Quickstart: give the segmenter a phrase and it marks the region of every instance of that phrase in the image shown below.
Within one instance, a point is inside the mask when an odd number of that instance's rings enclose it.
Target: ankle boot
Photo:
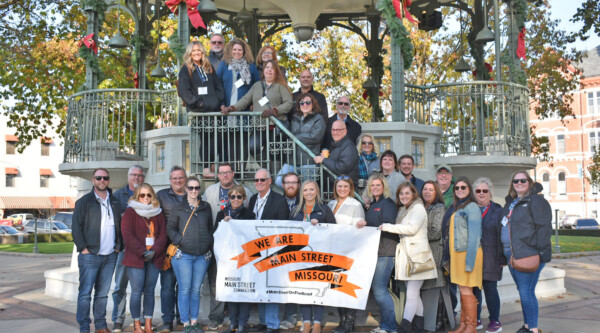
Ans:
[[[304,322],[303,325],[302,333],[310,333],[311,331],[311,326],[310,322]]]
[[[146,318],[145,321],[144,329],[144,333],[154,333],[153,329],[152,328],[152,318]]]
[[[133,332],[136,333],[144,333],[144,330],[142,330],[141,325],[141,324],[140,320],[135,320],[134,323],[134,328]]]
[[[465,311],[466,315],[466,327],[463,333],[476,333],[477,331],[476,326],[477,328],[477,298],[473,295],[466,295],[465,297],[461,297],[461,303],[463,300],[465,305],[462,307]]]
[[[319,323],[314,323],[313,326],[311,333],[321,333],[321,324]]]
[[[356,315],[356,310],[354,309],[348,309],[346,313],[345,319],[343,327],[344,331],[344,333],[349,333],[353,331],[354,330],[354,326]]]
[[[452,331],[447,332],[449,333],[464,333],[464,332],[466,328],[466,323],[467,317],[465,307],[465,298],[462,294],[461,297],[461,306],[460,317],[460,321],[459,325],[456,330]]]
[[[412,323],[406,319],[404,318],[403,318],[399,326],[398,325],[397,333],[411,333],[412,327]]]
[[[412,328],[411,333],[423,333],[424,331],[424,317],[422,316],[417,316],[415,315],[412,322]]]
[[[339,320],[339,325],[335,328],[333,329],[334,333],[344,333],[344,326],[347,309],[345,308],[338,308]]]

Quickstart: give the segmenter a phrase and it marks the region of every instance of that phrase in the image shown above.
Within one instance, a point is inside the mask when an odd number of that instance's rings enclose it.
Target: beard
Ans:
[[[293,198],[297,197],[298,193],[299,193],[299,189],[291,190],[292,189],[287,189],[283,191],[285,192],[284,193],[287,198]]]

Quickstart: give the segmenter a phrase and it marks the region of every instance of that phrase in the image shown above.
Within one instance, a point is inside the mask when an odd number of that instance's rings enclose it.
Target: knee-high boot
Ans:
[[[467,312],[466,314],[465,303],[465,296],[461,295],[461,306],[460,321],[459,325],[457,329],[453,331],[449,331],[448,333],[464,333],[466,328]]]
[[[466,314],[466,327],[463,333],[476,333],[477,331],[476,326],[477,328],[477,300],[475,296],[471,294],[461,297],[461,302],[464,302],[464,306],[461,308],[464,309]]]

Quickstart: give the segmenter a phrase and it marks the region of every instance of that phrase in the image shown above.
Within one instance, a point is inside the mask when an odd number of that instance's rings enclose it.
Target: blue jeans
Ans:
[[[453,315],[455,318],[457,314],[456,309],[456,308],[458,304],[458,300],[457,296],[458,292],[458,287],[457,285],[453,283],[449,283],[449,290],[452,308],[453,312]]]
[[[397,326],[395,316],[393,300],[388,290],[392,270],[394,267],[394,257],[378,257],[371,288],[374,297],[379,307],[381,317],[380,328],[387,331],[397,331]]]
[[[538,320],[539,310],[538,301],[534,291],[537,284],[541,270],[542,270],[546,263],[541,263],[535,272],[529,273],[521,272],[516,270],[509,265],[508,266],[510,272],[517,287],[520,297],[522,311],[524,322],[528,327],[529,329],[538,327]],[[505,249],[504,253],[507,259],[511,257],[510,249]]]
[[[315,305],[304,305],[304,304],[300,306],[300,307],[302,315],[302,321],[305,322],[311,322],[311,318],[313,322],[314,323],[321,323],[323,319],[324,307],[325,306]]]
[[[230,321],[230,327],[239,327],[246,326],[249,318],[251,304],[247,303],[229,302],[228,305]]]
[[[298,304],[292,303],[286,303],[284,306],[285,311],[284,312],[283,320],[291,323],[294,324],[296,323],[296,317],[298,309]]]
[[[93,288],[95,292],[94,296],[93,313],[95,330],[99,330],[107,327],[105,316],[108,296],[118,253],[114,252],[108,255],[82,254],[78,254],[79,280],[79,289],[76,315],[76,319],[79,324],[81,332],[89,332],[91,323],[90,314],[91,293]]]
[[[163,323],[170,323],[174,321],[175,315],[175,308],[176,296],[175,291],[176,279],[174,271],[172,268],[166,270],[160,270],[161,292],[160,290],[161,298],[161,307],[162,317]]]
[[[279,313],[279,303],[258,303],[259,311],[259,318],[261,325],[263,321],[267,328],[275,329],[279,329],[280,324]]]
[[[154,292],[160,270],[155,266],[153,262],[145,262],[144,268],[127,267],[127,272],[131,285],[130,311],[133,320],[141,320],[142,293],[144,297],[143,306],[143,312],[144,318],[152,318],[153,316],[155,300],[154,297]]]
[[[122,263],[124,256],[124,250],[118,253],[115,270],[114,277],[115,284],[112,296],[113,303],[112,320],[115,323],[123,323],[125,319],[125,315],[127,296],[127,291],[126,291],[128,283],[127,267],[122,265]]]
[[[188,323],[191,321],[197,321],[199,312],[201,286],[211,261],[205,259],[204,255],[197,256],[185,253],[183,253],[180,259],[172,258],[172,266],[176,275],[179,288],[178,293],[178,303],[181,320],[184,323]]]
[[[483,280],[483,290],[485,294],[486,303],[488,308],[489,316],[489,321],[495,321],[499,322],[500,308],[500,299],[497,288],[497,281],[493,281]],[[478,301],[477,312],[477,317],[479,321],[481,318],[482,304],[482,298],[481,289],[474,287],[473,289],[473,293],[476,297]]]

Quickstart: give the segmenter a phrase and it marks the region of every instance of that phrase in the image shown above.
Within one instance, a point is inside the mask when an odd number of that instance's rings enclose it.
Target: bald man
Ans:
[[[314,157],[315,163],[324,165],[337,175],[346,175],[350,177],[356,185],[358,182],[358,152],[355,144],[349,139],[346,124],[343,120],[335,120],[332,125],[331,132],[333,140],[329,148],[330,151],[328,159],[322,155]]]
[[[320,113],[323,117],[326,122],[329,116],[327,102],[324,95],[318,92],[313,89],[313,76],[310,70],[306,69],[300,73],[300,82],[301,86],[299,90],[293,93],[293,98],[295,102],[302,93],[309,93],[314,96],[317,101],[321,111]]]

